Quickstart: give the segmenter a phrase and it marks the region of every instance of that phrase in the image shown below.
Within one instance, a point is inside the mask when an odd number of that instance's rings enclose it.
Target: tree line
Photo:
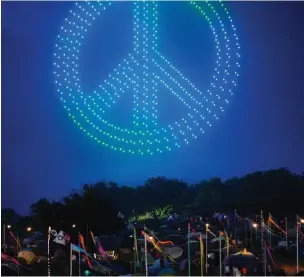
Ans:
[[[190,184],[181,180],[162,177],[150,178],[143,184],[136,187],[120,186],[114,182],[105,182],[101,181],[90,185],[86,184],[79,190],[74,190],[60,202],[50,200],[45,198],[39,200],[31,205],[31,215],[27,217],[17,217],[12,209],[2,209],[2,219],[4,224],[14,224],[18,229],[23,230],[29,225],[38,230],[46,230],[50,224],[54,228],[64,228],[68,231],[76,226],[78,231],[86,232],[88,228],[96,233],[111,233],[123,228],[125,223],[128,219],[150,211],[157,211],[164,218],[163,209],[169,206],[172,212],[195,215],[211,214],[215,212],[226,212],[237,209],[238,213],[245,215],[257,213],[261,210],[282,216],[292,216],[297,213],[304,215],[303,199],[304,195],[304,175],[295,174],[284,168],[272,170],[255,172],[239,178],[235,177],[224,181],[219,178],[213,178],[194,184]],[[124,219],[118,216],[119,212],[124,215]]]

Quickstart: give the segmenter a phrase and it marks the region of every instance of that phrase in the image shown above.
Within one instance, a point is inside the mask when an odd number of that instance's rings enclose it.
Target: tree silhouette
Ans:
[[[52,228],[64,228],[67,232],[69,231],[77,235],[78,232],[87,233],[89,229],[99,233],[106,233],[115,231],[123,226],[121,219],[117,217],[118,212],[110,200],[101,197],[97,186],[89,185],[83,185],[81,192],[74,191],[69,195],[63,198],[62,203],[50,201],[46,199],[41,199],[31,205],[32,214],[35,219],[36,225],[35,227],[40,229],[47,230],[48,226],[52,226]],[[73,225],[78,227],[74,230]]]
[[[2,224],[6,225],[10,225],[15,223],[16,222],[20,219],[20,217],[13,209],[9,208],[4,208],[1,210],[1,214]]]
[[[225,181],[215,178],[204,180],[196,184],[188,184],[181,180],[162,177],[149,178],[144,184],[134,187],[120,186],[113,182],[98,182],[92,185],[84,185],[80,191],[74,190],[60,202],[41,199],[31,205],[32,217],[23,221],[23,225],[32,222],[34,228],[46,231],[49,225],[55,228],[63,228],[67,231],[88,233],[88,229],[98,233],[109,233],[124,227],[123,219],[117,216],[119,211],[125,215],[125,219],[130,217],[153,218],[163,218],[168,214],[172,212],[198,214],[205,214],[224,211],[232,211],[236,209],[242,214],[248,214],[259,213],[262,208],[266,212],[286,216],[297,213],[304,214],[304,208],[302,198],[304,194],[304,175],[297,175],[284,168],[274,170],[253,172],[240,178],[235,177]],[[10,225],[15,215],[13,210],[2,210],[2,219]],[[71,229],[74,224],[77,228]]]

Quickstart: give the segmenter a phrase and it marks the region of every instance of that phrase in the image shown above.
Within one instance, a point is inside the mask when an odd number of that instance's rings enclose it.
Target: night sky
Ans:
[[[304,18],[304,2],[236,2],[227,4],[236,26],[241,45],[241,66],[236,95],[222,117],[205,135],[183,147],[161,155],[139,157],[112,151],[97,144],[80,131],[67,115],[55,91],[53,76],[53,53],[56,36],[62,23],[73,3],[45,2],[2,2],[2,119],[2,207],[12,207],[22,214],[28,213],[30,204],[42,197],[58,200],[73,189],[80,188],[81,184],[101,180],[114,181],[124,185],[139,185],[149,177],[158,176],[176,177],[191,182],[216,176],[226,179],[235,176],[240,176],[254,171],[285,167],[297,173],[304,171],[304,92],[303,86],[304,74],[304,38],[303,34]],[[212,39],[207,23],[198,24],[198,14],[186,3],[171,3],[160,3],[161,50],[198,88],[203,82],[211,68],[213,48]],[[98,80],[103,80],[107,73],[112,70],[131,49],[132,28],[130,3],[115,3],[104,20],[106,24],[97,25],[84,48],[82,72],[85,87],[90,90]],[[163,107],[163,121],[170,121],[170,105]],[[118,125],[124,116],[118,110],[112,118]]]

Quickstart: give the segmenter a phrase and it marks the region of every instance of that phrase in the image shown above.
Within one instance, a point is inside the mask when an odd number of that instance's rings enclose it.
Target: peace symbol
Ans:
[[[55,83],[62,102],[69,115],[82,131],[99,143],[112,149],[128,153],[150,154],[159,153],[189,143],[190,139],[196,139],[199,133],[204,133],[208,127],[212,126],[212,122],[218,119],[233,93],[238,75],[240,50],[236,29],[228,12],[222,3],[206,2],[202,4],[194,1],[190,2],[207,21],[212,32],[215,44],[216,56],[214,74],[207,90],[204,94],[170,62],[159,52],[158,41],[158,6],[157,2],[134,1],[134,35],[133,52],[128,55],[92,94],[85,94],[80,84],[79,65],[79,58],[81,47],[87,33],[95,19],[104,11],[111,6],[110,2],[77,2],[75,7],[70,13],[60,31],[54,53]],[[171,93],[187,107],[189,113],[179,120],[167,126],[160,126],[158,119],[158,95],[161,87]],[[122,98],[125,93],[133,93],[133,129],[121,128],[111,123],[104,116],[113,105]]]
[[[65,234],[64,234],[61,230],[58,234],[56,230],[51,230],[51,235],[55,237],[60,241],[67,240],[65,241],[69,241],[70,239],[70,237],[69,236]],[[62,234],[64,235],[61,235]]]

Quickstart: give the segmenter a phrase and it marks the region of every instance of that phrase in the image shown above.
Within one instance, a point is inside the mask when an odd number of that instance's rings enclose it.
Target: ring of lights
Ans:
[[[239,67],[239,44],[235,28],[227,10],[221,2],[203,3],[190,2],[207,21],[214,37],[216,52],[216,61],[214,75],[205,95],[200,91],[185,77],[163,56],[158,52],[157,37],[157,2],[134,2],[134,50],[94,92],[89,95],[85,94],[80,86],[79,67],[79,55],[85,35],[96,18],[111,5],[111,2],[85,2],[77,3],[62,27],[54,52],[55,80],[56,87],[65,108],[72,119],[85,133],[99,143],[112,149],[129,153],[152,154],[177,147],[184,143],[188,143],[190,138],[197,138],[197,133],[205,133],[204,126],[211,126],[212,120],[219,118],[218,113],[224,111],[223,107],[227,104],[235,86]],[[188,116],[164,128],[157,125],[157,91],[160,85],[164,87],[179,99],[189,110]],[[133,90],[134,107],[133,120],[134,129],[121,128],[110,123],[104,116],[108,109],[126,92]]]

